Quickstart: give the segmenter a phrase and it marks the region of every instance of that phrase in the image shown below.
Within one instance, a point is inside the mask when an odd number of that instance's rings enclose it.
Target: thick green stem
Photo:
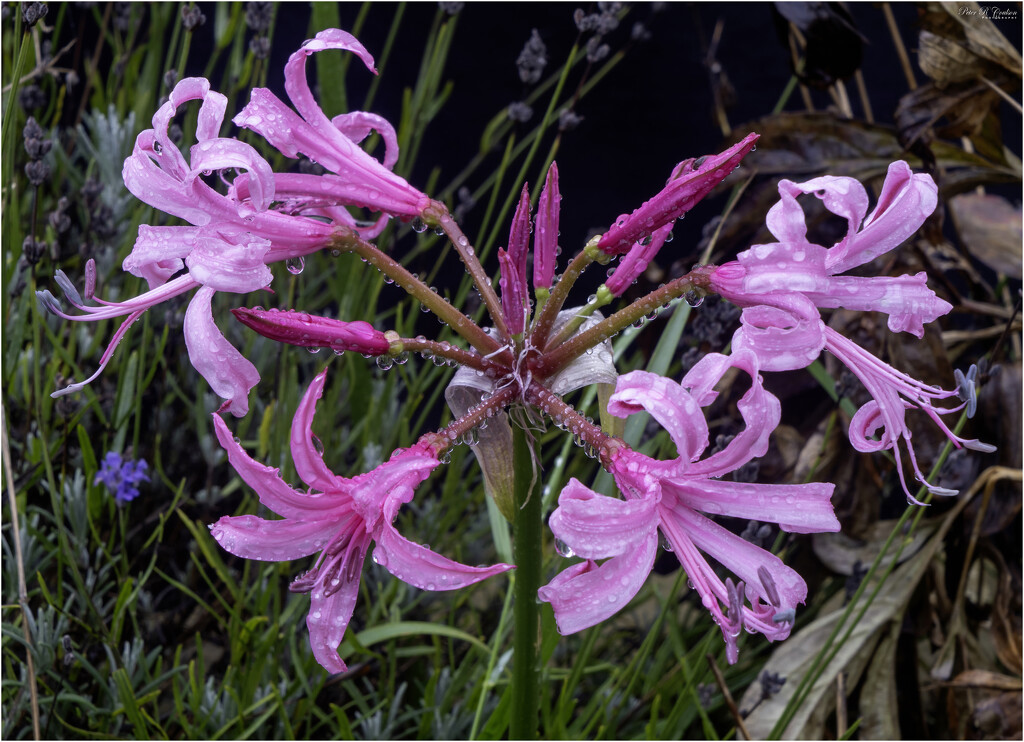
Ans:
[[[552,290],[535,322],[532,332],[532,342],[535,347],[542,348],[546,346],[549,334],[556,318],[566,299],[570,290],[583,271],[595,260],[592,252],[584,248],[570,263]]]
[[[475,251],[457,223],[445,211],[438,219],[439,224],[451,241],[464,264],[476,287],[499,334],[506,339],[509,335],[500,300],[493,288],[490,277],[485,272]]]
[[[340,239],[332,246],[337,249],[353,252],[387,276],[441,319],[472,346],[481,355],[493,353],[500,345],[469,318],[454,308],[396,261],[372,244],[346,234],[345,239]]]
[[[533,442],[528,437],[528,432],[513,424],[513,457],[515,481],[514,486],[516,511],[513,526],[513,558],[516,566],[514,592],[514,627],[512,673],[512,712],[508,738],[532,740],[537,739],[539,686],[538,650],[540,642],[537,592],[540,586],[542,559],[542,502],[539,471],[535,471]]]

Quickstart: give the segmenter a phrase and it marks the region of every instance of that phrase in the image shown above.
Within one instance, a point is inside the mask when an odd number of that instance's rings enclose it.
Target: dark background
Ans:
[[[629,43],[634,22],[644,23],[652,38],[632,45],[625,59],[575,109],[584,119],[577,129],[565,135],[558,157],[563,199],[562,233],[567,245],[581,244],[588,230],[607,226],[618,214],[631,210],[660,189],[674,164],[683,159],[718,151],[727,143],[712,115],[713,99],[707,48],[719,18],[725,24],[715,59],[735,90],[728,116],[736,140],[748,131],[743,124],[771,112],[791,75],[789,54],[776,33],[776,16],[771,3],[634,4],[618,28],[604,38],[614,52]],[[548,73],[560,67],[578,34],[572,15],[577,6],[594,13],[596,4],[468,2],[459,14],[446,77],[454,83],[452,97],[430,126],[411,181],[422,188],[431,168],[440,164],[443,184],[476,154],[482,128],[497,112],[525,96],[514,62],[534,27],[548,47]],[[855,3],[846,6],[857,30],[864,38],[862,70],[877,123],[891,123],[898,100],[908,90],[881,8],[877,4]],[[394,121],[398,119],[403,88],[414,86],[425,38],[438,7],[433,2],[409,4],[393,55],[381,72],[384,77],[372,109]],[[283,98],[283,63],[310,33],[310,9],[305,2],[278,5],[268,85]],[[380,57],[395,5],[373,6],[359,38],[371,53]],[[915,64],[917,6],[896,2],[891,6],[920,84],[926,80]],[[351,101],[359,101],[371,77],[358,63],[351,64],[347,80]],[[721,207],[709,206],[682,225],[677,235],[696,243],[701,225]],[[1021,22],[998,20],[1000,30],[1020,47]],[[340,4],[342,28],[351,28],[361,5]],[[1020,118],[1016,114],[1007,117],[1011,142],[1019,139]],[[812,91],[815,107],[823,110],[832,101],[825,91]],[[854,83],[846,81],[855,116],[862,115]],[[803,102],[794,91],[785,110],[802,110]],[[213,33],[208,26],[197,30],[195,42],[200,49],[204,32]]]

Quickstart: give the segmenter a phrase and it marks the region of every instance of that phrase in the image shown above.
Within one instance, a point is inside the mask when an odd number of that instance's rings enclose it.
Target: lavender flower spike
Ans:
[[[720,154],[685,160],[677,165],[663,190],[629,215],[622,215],[597,243],[598,248],[608,255],[619,255],[629,250],[634,243],[639,242],[667,223],[683,216],[738,166],[745,155],[753,150],[759,135],[753,132]]]
[[[290,310],[236,308],[231,311],[240,322],[263,336],[273,340],[303,347],[316,348],[327,347],[337,352],[354,351],[367,355],[381,355],[389,352],[390,344],[384,333],[375,329],[370,323],[363,321],[341,321]]]
[[[623,446],[612,456],[609,467],[625,500],[598,495],[573,479],[563,491],[549,524],[555,536],[584,561],[569,567],[539,591],[540,598],[552,604],[560,633],[567,634],[592,626],[619,611],[638,592],[654,563],[660,528],[704,603],[722,629],[731,663],[737,661],[737,638],[742,626],[773,641],[786,638],[791,630],[793,611],[806,598],[806,586],[800,576],[775,556],[746,541],[701,514],[723,515],[778,523],[782,530],[800,533],[840,530],[830,502],[833,484],[777,485],[722,481],[718,478],[766,452],[770,433],[779,422],[780,404],[761,386],[756,357],[747,350],[728,356],[708,354],[678,383],[640,370],[620,377],[608,410],[621,418],[645,410],[666,427],[677,447],[678,459],[657,461]],[[746,427],[724,450],[701,459],[708,444],[708,426],[700,408],[715,400],[715,385],[733,365],[750,374],[752,386],[738,404]],[[742,587],[720,579],[701,553],[712,557],[740,578]]]
[[[314,566],[293,581],[291,591],[311,593],[311,607],[306,620],[313,652],[318,662],[331,673],[347,670],[336,650],[342,640],[356,603],[363,561],[374,542],[373,561],[407,583],[425,590],[455,590],[512,568],[502,563],[489,567],[470,567],[456,563],[400,536],[392,524],[402,504],[410,502],[415,489],[440,463],[430,445],[423,442],[393,453],[390,459],[371,472],[349,479],[330,473],[314,443],[311,427],[317,399],[322,395],[326,370],[314,379],[300,402],[291,427],[291,452],[297,473],[309,490],[294,489],[283,481],[278,471],[254,461],[236,441],[220,416],[214,415],[215,432],[233,467],[267,507],[284,517],[280,520],[268,520],[251,515],[223,517],[210,527],[213,536],[223,548],[239,557],[267,561],[289,561],[320,552]]]
[[[144,459],[135,460],[129,459],[123,459],[117,451],[109,451],[105,456],[100,468],[95,477],[95,484],[102,483],[113,493],[118,504],[126,503],[136,498],[139,494],[139,483],[151,481],[147,474],[148,466]]]

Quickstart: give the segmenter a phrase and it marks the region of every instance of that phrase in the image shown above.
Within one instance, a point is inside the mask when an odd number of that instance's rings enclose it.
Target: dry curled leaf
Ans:
[[[952,686],[986,688],[1000,690],[1022,690],[1022,678],[1015,677],[985,670],[976,669],[961,672],[948,683]]]
[[[1022,61],[1020,53],[1000,30],[990,16],[1001,10],[992,6],[982,6],[974,2],[954,3],[929,3],[921,22],[923,31],[943,38],[956,44],[976,58],[1000,67],[1019,78],[1022,73]],[[923,63],[922,68],[928,74]],[[1011,19],[1019,22],[1019,18]]]
[[[962,242],[970,254],[994,270],[1017,280],[1022,279],[1022,243],[1023,239],[1021,207],[1013,205],[1002,196],[972,192],[958,195],[949,200],[949,206]]]

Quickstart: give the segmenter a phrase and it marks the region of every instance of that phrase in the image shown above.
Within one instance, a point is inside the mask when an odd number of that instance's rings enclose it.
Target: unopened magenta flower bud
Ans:
[[[557,166],[553,161],[548,171],[544,187],[539,198],[534,237],[534,270],[533,275],[534,289],[548,289],[552,286],[557,256],[557,248],[560,206],[561,198],[558,185],[558,171]]]
[[[527,257],[529,249],[530,229],[530,198],[528,186],[524,184],[521,195],[512,223],[507,251],[518,274],[519,282],[524,288],[527,284]]]
[[[647,268],[650,262],[665,243],[673,227],[673,223],[668,223],[654,232],[651,236],[640,242],[634,244],[631,250],[626,254],[605,284],[608,290],[615,296],[621,296],[625,291]]]
[[[390,344],[383,333],[375,329],[370,323],[363,321],[346,322],[294,311],[236,308],[231,310],[235,317],[245,325],[269,339],[303,347],[318,348],[329,348],[336,351],[354,351],[368,355],[382,355],[389,352]]]
[[[525,331],[527,290],[525,278],[525,270],[523,266],[517,265],[510,251],[499,249],[498,254],[500,269],[499,285],[501,292],[502,309],[508,331],[513,336],[521,334]]]
[[[685,161],[677,166],[663,190],[631,214],[621,216],[598,242],[598,248],[608,255],[619,255],[628,251],[634,243],[639,242],[658,229],[683,215],[691,209],[738,166],[745,155],[753,150],[759,135],[752,133],[720,154]]]

